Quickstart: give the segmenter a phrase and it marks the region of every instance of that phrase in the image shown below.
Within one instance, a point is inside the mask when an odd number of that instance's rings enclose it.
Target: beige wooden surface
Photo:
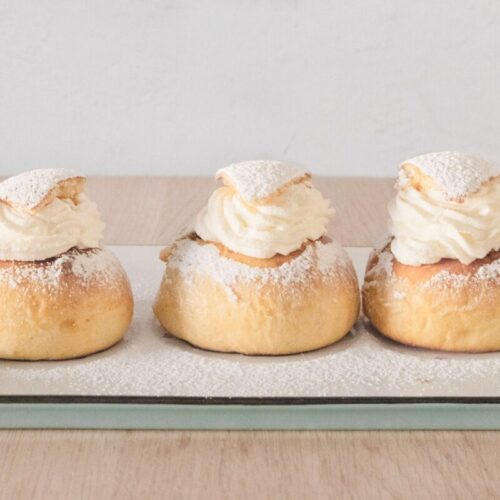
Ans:
[[[186,178],[130,177],[88,179],[88,191],[91,197],[98,202],[107,226],[106,243],[111,244],[165,244],[188,224],[203,205],[217,184],[211,178]],[[317,178],[315,184],[331,201],[337,212],[331,225],[330,234],[346,246],[371,246],[385,230],[386,216],[386,205],[392,193],[394,181],[389,179]]]
[[[383,499],[390,498],[474,498],[481,499],[498,497],[500,489],[498,466],[500,455],[500,434],[496,432],[311,432],[194,432],[160,431],[50,431],[0,430],[0,499],[91,499],[110,498],[123,499],[188,498],[254,499],[337,498]],[[108,224],[107,242],[117,244],[166,244],[191,218],[204,202],[214,184],[210,179],[102,178],[89,180],[89,192],[99,204]],[[330,232],[345,245],[357,246],[372,245],[384,230],[386,215],[385,206],[392,192],[392,181],[367,179],[319,179],[316,183],[332,201],[338,212]]]

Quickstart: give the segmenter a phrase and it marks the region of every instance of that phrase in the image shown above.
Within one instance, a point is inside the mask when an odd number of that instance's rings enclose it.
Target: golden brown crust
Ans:
[[[496,274],[483,272],[500,259],[500,252],[492,252],[486,257],[465,265],[454,259],[443,259],[434,265],[408,266],[397,261],[388,247],[382,250],[373,252],[369,260],[362,293],[364,314],[383,335],[402,343],[414,346],[448,351],[471,352],[483,352],[500,350],[500,277]]]
[[[198,237],[193,231],[185,237],[197,242],[201,245],[209,244],[215,246],[218,250],[221,257],[225,257],[230,259],[252,267],[265,268],[275,268],[293,260],[302,254],[308,245],[312,245],[316,241],[308,240],[298,249],[287,255],[276,254],[272,257],[268,258],[258,258],[252,257],[235,252],[231,250],[219,242],[215,242],[205,241]],[[170,246],[165,248],[160,251],[160,260],[167,262],[175,246],[175,242]],[[324,235],[318,241],[326,243],[333,241],[329,237]]]
[[[307,286],[296,283],[281,283],[274,281],[262,283],[258,286],[255,282],[237,282],[232,285],[230,295],[226,286],[207,274],[199,273],[190,281],[176,268],[167,266],[154,306],[154,311],[161,324],[173,335],[202,348],[214,351],[277,355],[304,352],[320,348],[335,342],[347,334],[357,319],[359,312],[359,291],[356,276],[351,263],[342,262],[331,276],[324,280],[317,268]]]
[[[93,259],[101,259],[100,250],[78,251],[74,249],[55,259],[37,262],[0,261],[0,351],[0,358],[21,360],[66,359],[84,356],[110,347],[121,339],[130,324],[133,310],[133,300],[130,286],[127,276],[117,261],[112,261],[96,270],[84,274],[77,256],[84,256],[91,251]],[[109,253],[102,253],[102,259],[111,258]],[[79,268],[72,266],[73,260]],[[93,264],[99,266],[98,262],[92,260]]]
[[[252,267],[267,268],[275,268],[291,261],[301,255],[309,245],[313,245],[316,241],[308,240],[302,244],[300,248],[287,255],[276,254],[269,258],[255,258],[232,251],[219,242],[211,242],[211,244],[215,245],[219,250],[220,255]],[[319,241],[326,243],[332,241],[328,236],[322,236]],[[199,243],[203,243],[201,239]]]

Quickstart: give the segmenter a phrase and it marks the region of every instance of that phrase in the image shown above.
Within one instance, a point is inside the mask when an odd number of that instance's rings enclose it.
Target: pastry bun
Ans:
[[[308,241],[298,250],[286,256],[278,255],[265,259],[249,257],[232,251],[220,244],[204,241],[192,234],[179,240],[160,255],[166,263],[166,269],[154,306],[155,315],[168,332],[194,345],[209,350],[250,354],[289,354],[309,351],[331,344],[347,334],[357,319],[359,311],[359,292],[357,279],[350,259],[339,245],[324,237],[317,241]]]
[[[80,250],[72,249],[57,257],[40,261],[0,261],[0,358],[22,360],[54,360],[80,357],[106,349],[120,340],[131,322],[133,307],[132,295],[128,279],[121,265],[110,251],[103,249]]]
[[[449,351],[472,352],[500,351],[500,252],[493,251],[483,259],[477,259],[466,265],[455,259],[443,259],[436,263],[416,266],[402,264],[394,257],[389,244],[372,252],[368,263],[363,290],[363,312],[381,334],[401,343],[419,347]]]

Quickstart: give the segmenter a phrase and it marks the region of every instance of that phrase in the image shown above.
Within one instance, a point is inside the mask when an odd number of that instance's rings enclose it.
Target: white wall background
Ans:
[[[199,0],[0,0],[0,175],[32,168],[69,165],[91,174],[146,174],[211,175],[216,168],[236,160],[259,158],[291,159],[309,166],[314,172],[329,175],[393,175],[399,161],[418,153],[439,149],[461,149],[500,161],[500,2],[496,0]]]

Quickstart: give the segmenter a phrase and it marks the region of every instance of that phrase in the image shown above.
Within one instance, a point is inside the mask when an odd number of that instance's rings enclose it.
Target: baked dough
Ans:
[[[122,338],[132,320],[133,302],[130,285],[124,270],[114,255],[100,246],[104,226],[97,206],[84,195],[85,177],[66,169],[39,169],[20,174],[0,182],[0,358],[22,360],[65,359],[83,356],[108,348]]]
[[[482,259],[478,259],[467,265],[461,263],[455,259],[443,259],[437,263],[415,266],[402,264],[394,257],[389,244],[371,253],[367,268],[363,290],[363,312],[380,333],[396,341],[409,345],[446,351],[483,352],[500,350],[500,252],[494,251]]]
[[[286,256],[279,255],[266,259],[257,259],[233,252],[220,244],[206,242],[193,234],[180,239],[162,253],[161,257],[166,263],[166,269],[154,306],[155,315],[168,332],[197,346],[209,350],[250,354],[289,354],[310,351],[334,343],[347,334],[357,319],[359,312],[359,292],[357,279],[351,261],[341,247],[327,238],[316,241],[309,241],[298,250]]]
[[[366,316],[382,334],[402,343],[420,347],[449,351],[478,352],[500,350],[500,171],[497,166],[477,156],[453,151],[443,151],[421,155],[406,161],[400,167],[395,196],[389,204],[389,231],[392,238],[369,258],[363,289],[363,309]]]
[[[42,261],[0,261],[0,358],[22,360],[51,360],[81,357],[110,347],[122,338],[132,320],[133,302],[129,281],[121,265],[111,252],[105,249],[79,250],[73,249],[59,256]]]

